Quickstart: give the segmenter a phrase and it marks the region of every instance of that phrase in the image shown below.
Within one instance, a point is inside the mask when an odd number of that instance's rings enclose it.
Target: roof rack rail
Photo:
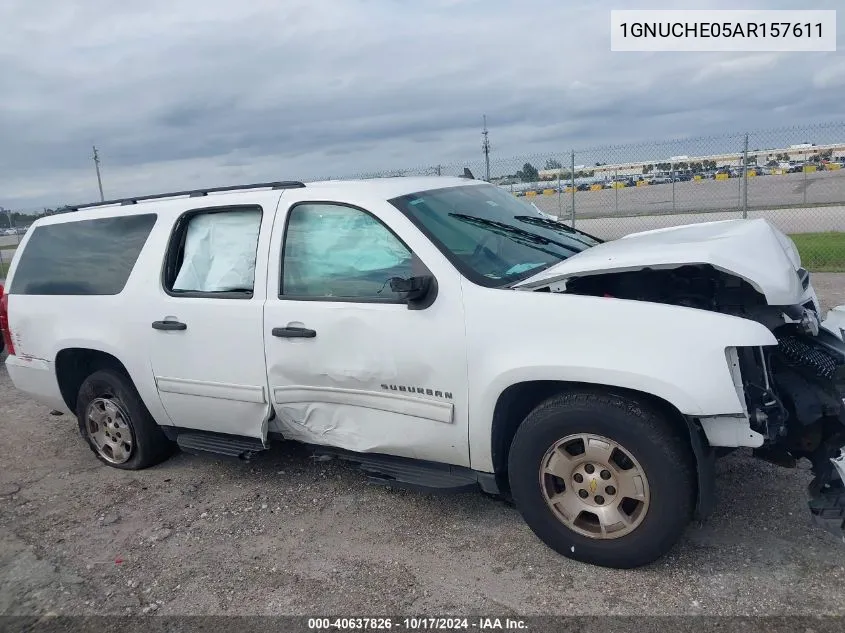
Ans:
[[[267,188],[275,190],[281,189],[304,188],[305,184],[299,181],[277,181],[273,182],[256,183],[209,188],[130,197],[76,205],[67,205],[61,208],[62,211],[76,211],[82,209],[108,205],[119,204],[123,206],[136,204],[137,202],[181,196],[198,197],[203,197],[211,193]]]

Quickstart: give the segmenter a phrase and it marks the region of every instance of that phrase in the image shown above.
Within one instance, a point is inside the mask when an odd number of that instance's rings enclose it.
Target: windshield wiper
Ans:
[[[465,222],[479,226],[513,239],[532,246],[543,245],[543,246],[552,244],[573,253],[580,252],[577,248],[536,234],[505,223],[458,213],[449,213],[450,216]],[[537,249],[559,258],[560,254],[548,251],[544,249]]]
[[[547,227],[556,230],[562,230],[575,236],[584,236],[598,243],[603,242],[600,239],[558,221],[547,218],[527,216],[515,216],[514,219],[530,224],[540,226]],[[587,243],[579,240],[585,244]]]

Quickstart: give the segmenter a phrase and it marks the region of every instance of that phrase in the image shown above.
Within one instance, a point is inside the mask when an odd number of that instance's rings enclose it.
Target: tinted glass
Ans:
[[[156,214],[147,214],[71,222],[42,226],[33,229],[14,272],[10,294],[49,295],[116,295],[122,291],[156,220]]]
[[[412,255],[405,245],[377,219],[361,210],[344,206],[327,204],[302,204],[291,210],[285,237],[282,292],[285,296],[333,299],[397,300],[398,296],[389,288],[389,278],[394,277],[408,278],[413,276]]]
[[[417,224],[466,277],[477,283],[488,286],[505,286],[535,274],[548,267],[601,242],[595,238],[545,216],[531,206],[498,187],[486,184],[453,187],[419,192],[394,199],[390,202]]]

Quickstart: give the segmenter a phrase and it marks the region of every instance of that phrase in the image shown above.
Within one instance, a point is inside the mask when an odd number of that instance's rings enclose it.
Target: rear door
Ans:
[[[334,446],[353,451],[380,453],[469,466],[466,351],[463,308],[459,274],[429,241],[397,209],[384,200],[361,197],[343,200],[318,197],[321,193],[307,188],[284,192],[271,241],[264,332],[270,393],[278,418],[272,422],[287,437],[314,444]],[[406,278],[428,274],[436,278],[437,291],[431,304],[412,309],[390,288],[390,277]]]
[[[267,392],[262,321],[265,292],[265,275],[266,257],[278,194],[257,194],[255,203],[195,208],[180,215],[173,226],[158,288],[144,307],[146,336],[145,340],[161,401],[174,426],[258,438],[264,438],[270,406]]]

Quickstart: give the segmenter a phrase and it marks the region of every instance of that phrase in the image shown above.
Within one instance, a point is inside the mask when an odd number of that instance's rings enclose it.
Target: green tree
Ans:
[[[531,182],[539,180],[539,173],[537,169],[530,163],[526,162],[523,166],[523,168],[516,173],[517,177],[524,182]]]
[[[557,159],[549,158],[546,162],[544,169],[547,170],[561,169],[562,165]]]
[[[654,164],[647,164],[642,166],[642,173],[644,174],[648,174],[652,172],[654,168]]]

